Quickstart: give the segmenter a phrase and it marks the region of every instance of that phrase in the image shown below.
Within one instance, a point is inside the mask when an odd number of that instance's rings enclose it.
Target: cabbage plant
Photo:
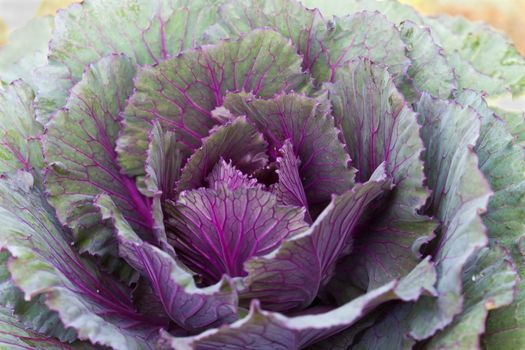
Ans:
[[[448,17],[428,18],[395,1],[193,0],[87,0],[61,11],[53,18],[37,18],[15,33],[0,55],[0,249],[0,348],[11,349],[411,349],[525,349],[525,273],[525,122],[522,113],[498,108],[498,97],[525,93],[525,60],[503,35],[479,23]]]

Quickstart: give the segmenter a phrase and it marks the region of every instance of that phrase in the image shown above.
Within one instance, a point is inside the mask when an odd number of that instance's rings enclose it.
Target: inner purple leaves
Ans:
[[[284,205],[291,205],[306,208],[305,219],[310,224],[312,221],[308,208],[308,204],[303,185],[301,181],[299,172],[301,161],[294,153],[293,147],[290,140],[286,140],[280,151],[281,156],[277,158],[278,170],[277,168],[278,181],[274,188],[276,194],[279,202]]]
[[[257,182],[257,180],[249,177],[238,170],[233,166],[231,161],[227,162],[222,159],[220,161],[214,168],[208,177],[208,181],[209,187],[213,189],[217,189],[223,186],[233,191],[241,187],[256,187],[260,186]]]
[[[217,281],[225,274],[232,276],[246,276],[243,265],[250,257],[264,255],[276,249],[283,240],[306,230],[307,226],[304,220],[304,210],[294,207],[278,205],[275,195],[266,191],[260,186],[253,187],[253,183],[241,173],[231,175],[232,169],[222,161],[212,173],[213,189],[200,189],[183,192],[176,203],[172,202],[167,203],[169,238],[183,261],[188,267],[201,274],[205,283],[209,284]],[[222,180],[216,174],[231,173]]]
[[[279,156],[279,151],[287,139],[292,144],[294,153],[301,161],[299,172],[309,206],[324,206],[329,202],[333,194],[341,194],[352,188],[355,171],[349,167],[350,158],[339,138],[340,131],[335,127],[334,120],[330,113],[327,105],[316,100],[296,93],[278,95],[271,99],[259,99],[250,94],[241,93],[227,95],[224,105],[235,115],[246,115],[247,119],[262,133],[270,145],[268,152],[273,161]]]
[[[266,152],[268,145],[261,134],[243,117],[239,117],[221,126],[215,128],[210,132],[210,136],[204,139],[202,145],[188,160],[182,171],[180,180],[177,184],[177,191],[180,192],[187,190],[195,189],[205,185],[206,179],[208,175],[215,165],[222,159],[230,161],[240,170],[248,174],[252,173],[266,165],[267,160]]]

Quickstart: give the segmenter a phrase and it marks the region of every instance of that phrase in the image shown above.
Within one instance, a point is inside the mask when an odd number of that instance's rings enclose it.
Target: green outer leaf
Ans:
[[[428,208],[441,221],[442,225],[434,254],[438,275],[437,289],[440,295],[437,299],[421,298],[412,310],[413,314],[411,335],[418,340],[427,338],[447,326],[462,309],[463,300],[462,291],[462,273],[465,264],[470,257],[487,244],[486,229],[480,216],[486,209],[491,192],[489,184],[478,168],[478,158],[472,149],[478,140],[480,129],[480,116],[472,109],[463,107],[453,102],[436,99],[424,94],[416,107],[422,126],[421,135],[426,147],[424,158],[428,186],[433,192]]]
[[[28,301],[43,294],[47,306],[58,313],[65,326],[77,329],[79,339],[88,339],[95,344],[106,345],[118,350],[134,350],[151,349],[150,342],[154,341],[159,328],[154,320],[148,319],[136,313],[125,288],[99,272],[96,266],[89,261],[81,258],[71,246],[70,239],[54,216],[54,209],[49,206],[42,192],[33,186],[32,177],[27,172],[13,177],[4,177],[0,183],[0,249],[6,249],[12,256],[8,265],[14,284],[20,288]]]
[[[151,287],[164,307],[165,311],[175,323],[186,330],[194,332],[218,325],[227,322],[234,322],[237,318],[237,295],[227,275],[214,285],[204,288],[197,287],[192,275],[186,269],[183,264],[167,253],[141,240],[124,218],[108,195],[100,195],[95,200],[95,205],[100,211],[103,218],[113,222],[119,243],[119,255],[151,282]]]
[[[342,331],[335,334],[330,337],[305,348],[307,350],[348,350],[353,343],[357,336],[365,330],[375,324],[376,320],[375,315],[377,312],[371,314],[360,320],[356,323],[350,327]]]
[[[455,73],[446,56],[442,48],[437,45],[431,33],[430,28],[421,26],[411,21],[405,21],[400,24],[401,37],[407,46],[407,56],[411,60],[411,64],[408,70],[405,83],[402,88],[405,98],[410,101],[418,100],[422,92],[427,92],[434,96],[441,98],[448,98],[453,90],[457,88],[457,83]]]
[[[76,338],[76,331],[70,328],[66,329],[61,322],[56,312],[51,310],[45,305],[43,296],[36,297],[29,301],[25,301],[23,294],[13,283],[10,274],[8,270],[7,263],[10,256],[8,252],[0,252],[0,309],[4,309],[13,315],[13,319],[26,329],[45,335],[58,338],[61,342],[73,342]]]
[[[88,343],[78,342],[71,344],[62,343],[56,339],[27,329],[25,324],[21,323],[9,310],[0,307],[0,349],[5,350],[19,349],[32,350],[92,350],[101,349],[101,347],[96,348]]]
[[[463,91],[456,95],[458,102],[473,108],[481,115],[482,121],[481,134],[475,150],[480,160],[480,168],[488,179],[494,192],[489,202],[488,212],[484,216],[484,222],[488,229],[489,236],[491,240],[508,248],[512,254],[514,261],[517,265],[521,280],[515,302],[507,307],[492,311],[489,315],[486,334],[483,338],[483,344],[488,349],[496,349],[508,347],[517,348],[525,346],[525,282],[524,254],[525,230],[525,193],[525,160],[522,147],[514,142],[520,139],[513,138],[507,129],[508,125],[492,112],[479,94],[472,91]],[[517,119],[522,116],[516,115]]]
[[[466,90],[455,94],[458,103],[474,108],[479,114],[482,120],[480,137],[476,145],[475,149],[480,161],[480,169],[488,179],[494,193],[489,202],[488,212],[483,217],[484,223],[487,227],[490,240],[498,242],[510,250],[515,258],[518,265],[522,258],[519,253],[518,242],[525,237],[525,186],[525,161],[523,149],[514,143],[512,136],[507,132],[505,123],[490,110],[480,94],[473,91]]]
[[[447,55],[450,63],[455,71],[459,89],[467,88],[479,91],[493,92],[494,91],[505,91],[505,82],[500,77],[491,77],[483,73],[475,68],[472,63],[466,60],[457,52],[452,52]]]
[[[424,19],[412,8],[395,0],[376,1],[372,0],[326,0],[321,2],[313,0],[303,0],[302,2],[310,7],[318,6],[326,18],[333,15],[340,16],[358,13],[362,11],[378,11],[390,21],[399,27],[402,41],[406,44],[406,54],[411,62],[409,69],[403,77],[403,91],[407,100],[417,100],[420,93],[426,91],[437,97],[447,98],[456,85],[456,78],[454,72],[441,48],[436,44],[429,28],[424,27]],[[379,63],[385,63],[369,55],[364,55]],[[434,79],[437,75],[441,79]]]
[[[525,281],[525,272],[523,256],[518,261],[519,265],[519,275],[520,279],[518,287],[518,291],[515,297],[515,301],[510,305],[490,312],[486,327],[486,331],[482,339],[483,348],[489,350],[496,350],[509,348],[514,348],[519,349],[525,347]]]
[[[345,1],[333,0],[325,0],[321,2],[314,0],[302,0],[303,3],[310,7],[319,7],[324,16],[352,14],[361,11],[378,11],[385,15],[388,19],[398,25],[407,20],[411,21],[419,25],[429,26],[434,38],[438,39],[437,44],[445,49],[445,55],[455,72],[459,88],[468,88],[493,94],[500,94],[511,89],[516,95],[525,91],[525,60],[506,36],[479,22],[472,22],[460,17],[453,18],[444,16],[436,19],[421,16],[412,8],[395,0],[349,0]],[[425,66],[421,73],[429,72],[441,59],[436,57],[436,61],[430,66]],[[409,52],[408,56],[417,64],[417,60]],[[433,85],[428,85],[429,92],[435,94],[435,91],[430,91]],[[411,42],[407,42],[409,48]]]
[[[180,53],[183,49],[191,47],[198,42],[204,30],[215,21],[217,10],[216,1],[160,0],[156,1],[142,0],[89,0],[79,4],[74,4],[59,12],[55,20],[55,28],[50,46],[50,60],[60,62],[69,67],[74,77],[80,77],[85,65],[98,60],[111,53],[123,53],[133,58],[135,62],[141,65],[155,63]],[[100,40],[91,41],[95,37]]]
[[[65,105],[67,99],[70,91],[80,78],[73,78],[67,67],[55,62],[50,62],[49,64],[34,70],[33,77],[36,92],[35,105],[36,118],[42,125],[46,125],[52,115]],[[48,82],[53,80],[53,85]]]
[[[209,330],[193,337],[174,337],[164,332],[161,341],[161,347],[178,350],[203,349],[255,350],[260,349],[293,350],[301,349],[320,340],[340,332],[354,324],[379,305],[392,300],[415,300],[423,293],[434,293],[433,286],[436,279],[436,274],[431,262],[427,259],[421,262],[419,266],[414,269],[414,273],[399,281],[393,281],[369,292],[341,306],[326,312],[296,316],[288,316],[275,312],[265,311],[261,309],[257,300],[252,301],[249,314],[242,319],[228,326]]]
[[[372,61],[383,64],[395,78],[406,74],[410,61],[405,55],[406,47],[401,38],[399,30],[383,15],[377,12],[361,12],[339,18],[334,18],[333,23],[326,36],[322,38],[323,52],[312,66],[311,73],[317,82],[334,82],[336,69],[345,65],[348,61],[360,56],[368,57]]]
[[[85,66],[102,58],[111,53],[122,53],[132,58],[133,62],[141,65],[156,63],[166,58],[175,56],[183,50],[198,45],[205,29],[217,20],[217,0],[87,0],[79,4],[74,4],[59,12],[55,18],[55,27],[50,45],[49,67],[43,69],[37,82],[39,99],[38,106],[41,121],[46,122],[49,114],[61,108],[65,103],[71,87],[80,79]],[[54,83],[49,85],[51,77]]]
[[[418,214],[418,210],[424,205],[429,195],[429,191],[424,185],[423,163],[420,158],[423,148],[423,143],[419,136],[420,127],[417,123],[417,116],[394,85],[394,79],[384,67],[371,63],[367,58],[355,60],[336,70],[335,83],[326,85],[336,121],[342,131],[346,144],[355,166],[359,171],[357,175],[361,182],[367,180],[370,175],[381,162],[386,162],[387,173],[392,176],[395,187],[389,197],[385,198],[386,208],[373,214],[371,222],[361,227],[359,235],[355,237],[353,252],[339,264],[336,279],[347,286],[352,284],[364,290],[377,287],[407,274],[419,263],[420,258],[419,247],[432,238],[436,224],[428,217]],[[339,293],[341,287],[337,285],[334,292]]]
[[[492,78],[493,82],[491,88],[485,92],[492,95],[499,94],[511,89],[513,93],[518,94],[525,92],[525,60],[506,36],[492,29],[488,26],[480,22],[471,22],[461,17],[443,17],[425,19],[438,39],[438,43],[450,54],[457,51],[461,57],[471,63],[476,70]],[[474,86],[460,86],[480,90],[477,81]],[[456,70],[457,75],[461,76],[464,72]],[[502,87],[498,82],[503,83]]]
[[[429,344],[429,348],[462,348],[468,349],[478,347],[480,335],[484,332],[488,310],[497,309],[490,312],[487,326],[487,332],[483,339],[483,344],[489,348],[520,348],[524,333],[523,300],[524,294],[522,285],[516,297],[518,302],[507,307],[500,308],[511,300],[516,274],[506,253],[497,245],[488,252],[486,250],[473,257],[463,273],[463,283],[465,287],[464,312],[458,315],[452,324],[437,334]],[[480,136],[474,149],[479,158],[479,167],[491,184],[494,194],[490,199],[487,213],[483,217],[483,221],[487,228],[490,239],[504,245],[514,252],[515,261],[519,264],[524,260],[516,244],[523,240],[525,225],[519,218],[524,216],[525,162],[522,149],[512,143],[513,139],[505,129],[505,123],[491,112],[483,100],[480,94],[473,91],[456,92],[455,97],[459,103],[475,110],[479,115],[481,122]],[[370,329],[355,348],[383,347],[387,348],[398,341],[413,343],[406,337],[414,310],[408,305],[403,305],[387,311],[385,320]],[[494,283],[486,288],[485,282]]]
[[[262,134],[243,117],[237,117],[237,118],[227,122],[223,125],[216,127],[211,131],[209,136],[204,139],[202,146],[193,153],[182,170],[180,181],[177,184],[177,192],[199,188],[204,186],[207,177],[216,165],[222,159],[233,164],[238,169],[246,174],[252,174],[257,170],[261,169],[267,164],[268,160],[266,153],[268,144],[264,139]]]
[[[9,37],[8,44],[2,47],[0,54],[0,79],[7,82],[11,82],[17,79],[22,79],[31,86],[34,87],[32,73],[35,68],[45,65],[47,61],[48,45],[53,27],[53,18],[49,16],[44,17],[37,17],[32,19],[23,27],[12,32]]]
[[[431,36],[430,40],[435,43],[440,47],[443,45],[436,37],[436,30],[441,31],[443,37],[452,36],[445,27],[420,15],[417,11],[408,5],[400,3],[398,0],[350,0],[345,3],[345,12],[350,13],[365,10],[374,11],[379,11],[383,14],[391,21],[402,28],[405,25],[404,22],[409,21],[423,27],[418,31],[422,32],[427,30],[426,27],[430,28]],[[452,50],[448,50],[448,47],[444,46],[445,50],[443,54],[453,70],[458,88],[469,87],[481,91],[504,91],[505,81],[498,77],[492,77],[476,69],[469,60],[462,56],[459,52]],[[445,71],[448,77],[448,71],[445,66],[440,65],[443,60],[439,55],[435,57],[434,61],[427,65],[422,65],[422,71],[412,75],[417,76],[418,73],[425,75],[435,67]],[[439,97],[436,91],[433,91],[432,84],[440,81],[440,79],[432,79],[429,85],[422,85],[423,88],[429,88],[428,92]],[[413,66],[422,64],[418,61],[423,57],[419,58],[414,56],[409,50],[408,55],[413,62]],[[342,2],[335,0],[323,1],[323,6],[334,6],[334,3],[342,4]],[[403,39],[407,44],[408,49],[413,44],[406,35]],[[429,41],[425,41],[423,45],[431,45]],[[440,96],[444,98],[449,96]]]
[[[485,324],[489,311],[510,304],[514,297],[515,288],[517,284],[517,274],[516,267],[512,262],[510,255],[499,246],[483,249],[467,263],[463,276],[463,287],[464,299],[463,312],[455,318],[452,324],[432,337],[429,342],[425,344],[425,349],[475,349],[480,347],[480,335],[485,331]]]
[[[256,0],[245,1],[237,0],[230,0],[220,7],[220,14],[218,23],[210,28],[207,33],[210,40],[215,41],[219,38],[235,36],[259,27],[269,27],[290,38],[296,47],[298,53],[303,56],[303,68],[309,70],[318,83],[332,80],[332,74],[335,68],[358,56],[365,56],[375,61],[384,63],[395,76],[406,73],[409,62],[405,55],[405,47],[399,35],[399,31],[382,15],[378,13],[366,12],[354,14],[346,17],[336,18],[330,22],[323,20],[318,11],[305,9],[300,3],[295,1],[272,0],[268,1]],[[337,15],[345,15],[350,12],[342,11]]]
[[[348,332],[355,331],[354,328],[360,329],[366,326],[367,329],[357,338],[354,344],[350,343],[347,348],[358,349],[411,349],[416,342],[407,336],[409,323],[406,318],[410,315],[410,310],[413,304],[404,302],[402,303],[392,304],[379,309],[374,313],[368,316],[376,321],[373,325],[367,325],[368,320],[366,319],[349,328]],[[434,287],[437,278],[434,265],[430,260],[430,256],[427,256],[415,269],[400,281],[407,286],[412,286],[415,296],[419,292],[423,291],[427,295],[437,296],[437,292]]]
[[[18,80],[4,87],[0,87],[0,173],[21,169],[28,171],[33,169],[39,170],[43,167],[42,150],[39,142],[39,138],[42,132],[42,126],[35,119],[33,104],[34,95],[33,91],[27,84],[20,80]]]
[[[123,114],[124,128],[117,145],[120,163],[127,174],[132,176],[143,174],[143,165],[145,154],[147,133],[151,128],[151,121],[158,120],[164,129],[175,132],[185,158],[192,154],[201,144],[201,140],[218,121],[212,115],[212,110],[222,105],[225,92],[252,91],[256,96],[269,97],[282,91],[299,90],[309,82],[307,75],[300,70],[301,59],[290,42],[276,32],[262,29],[254,31],[235,41],[230,41],[189,51],[152,67],[143,68],[135,82],[136,91],[130,98]]]
[[[226,0],[219,8],[219,15],[218,22],[206,31],[206,36],[209,41],[216,42],[224,38],[234,38],[258,28],[271,28],[292,41],[297,51],[303,58],[302,67],[306,70],[310,69],[322,53],[322,40],[327,31],[327,27],[319,12],[308,10],[295,0]]]
[[[524,148],[525,148],[525,111],[509,111],[496,107],[492,107],[495,113],[500,117],[506,122],[506,128],[509,133],[514,137],[514,142]]]
[[[134,64],[127,57],[119,55],[111,55],[90,66],[86,71],[82,79],[74,88],[65,108],[57,113],[48,124],[43,142],[46,163],[48,167],[45,182],[50,201],[55,207],[60,221],[73,229],[80,250],[103,256],[108,253],[116,255],[114,239],[110,228],[102,224],[98,215],[91,204],[93,197],[101,193],[109,193],[125,216],[142,235],[150,236],[153,223],[149,202],[139,194],[134,180],[122,174],[117,162],[117,155],[114,149],[120,128],[119,117],[123,105],[133,88],[133,80],[136,70]]]
[[[399,24],[405,20],[409,20],[415,23],[421,24],[422,19],[419,13],[409,5],[400,3],[398,0],[383,0],[379,1],[375,0],[325,0],[321,1],[317,0],[300,0],[304,5],[310,8],[319,8],[325,17],[340,16],[363,11],[378,11],[382,13],[392,22]]]

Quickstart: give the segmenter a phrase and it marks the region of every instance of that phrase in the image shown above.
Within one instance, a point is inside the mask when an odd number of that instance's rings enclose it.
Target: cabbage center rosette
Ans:
[[[390,349],[465,349],[523,344],[523,257],[525,178],[523,116],[489,107],[485,97],[525,91],[525,60],[497,32],[459,19],[427,19],[395,1],[324,1],[322,13],[292,0],[154,0],[87,0],[59,12],[53,21],[40,19],[16,35],[24,38],[34,27],[48,28],[49,38],[30,47],[8,46],[0,56],[0,77],[7,82],[0,89],[0,345],[39,349]],[[332,12],[347,16],[329,18]]]

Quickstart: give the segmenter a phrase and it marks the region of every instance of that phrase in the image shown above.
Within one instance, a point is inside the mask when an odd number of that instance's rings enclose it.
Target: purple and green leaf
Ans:
[[[424,147],[419,135],[420,128],[417,121],[417,116],[394,85],[394,77],[388,73],[387,69],[365,58],[353,61],[335,71],[336,83],[325,85],[329,98],[332,103],[336,123],[341,130],[348,150],[358,171],[357,176],[360,182],[366,181],[377,166],[383,162],[396,187],[374,214],[370,222],[363,222],[355,238],[353,252],[339,264],[336,279],[348,286],[353,285],[363,290],[377,287],[409,273],[419,262],[421,257],[420,248],[423,244],[431,240],[436,225],[429,217],[418,214],[430,194],[424,183],[423,162],[420,158]]]
[[[192,332],[220,325],[226,322],[231,322],[237,319],[237,295],[228,277],[223,278],[214,285],[204,288],[197,287],[191,273],[177,260],[173,256],[146,242],[142,241],[122,215],[109,196],[103,194],[96,199],[95,205],[100,211],[103,219],[111,220],[114,226],[119,244],[119,253],[122,258],[149,280],[152,289],[164,308],[165,312],[179,327]]]
[[[113,347],[115,349],[151,349],[160,329],[163,325],[136,312],[127,289],[107,275],[99,271],[97,266],[87,259],[81,257],[75,250],[68,232],[64,230],[54,215],[54,210],[46,201],[44,193],[33,185],[33,177],[28,173],[20,173],[16,175],[5,177],[0,180],[0,219],[2,223],[0,230],[0,248],[8,251],[11,256],[8,263],[8,269],[14,284],[21,289],[27,302],[43,295],[47,308],[57,312],[63,325],[77,330],[79,339],[88,340],[95,344]]]
[[[94,254],[104,255],[115,246],[110,227],[102,224],[97,212],[92,205],[93,197],[104,192],[111,196],[127,220],[145,237],[151,239],[154,223],[151,210],[151,201],[139,192],[133,179],[123,174],[118,164],[115,143],[120,130],[119,115],[127,98],[131,94],[133,87],[133,80],[136,70],[130,59],[120,55],[113,55],[105,58],[89,67],[80,82],[73,88],[65,108],[57,112],[47,126],[43,141],[45,160],[48,165],[45,184],[51,203],[55,206],[59,220],[73,229],[81,251],[87,251]]]
[[[217,121],[211,114],[214,109],[222,105],[226,92],[250,91],[258,96],[269,97],[282,91],[299,90],[309,83],[309,78],[301,69],[301,59],[290,42],[276,32],[266,29],[261,29],[249,33],[239,39],[186,51],[153,67],[143,67],[135,81],[135,92],[130,98],[123,114],[124,126],[117,148],[120,163],[127,174],[132,176],[144,174],[143,164],[147,146],[145,142],[152,121],[158,121],[165,130],[173,131],[181,145],[181,152],[185,159],[201,146],[202,139],[206,137]]]
[[[339,196],[334,196],[330,203],[323,211],[308,230],[287,239],[274,251],[269,254],[248,260],[244,266],[248,275],[240,281],[240,296],[241,300],[259,299],[264,308],[280,311],[303,309],[312,303],[320,288],[332,275],[338,258],[352,247],[356,227],[363,214],[371,203],[388,192],[391,188],[391,181],[384,172],[384,167],[380,166],[369,181],[363,184],[357,184],[350,190]]]

